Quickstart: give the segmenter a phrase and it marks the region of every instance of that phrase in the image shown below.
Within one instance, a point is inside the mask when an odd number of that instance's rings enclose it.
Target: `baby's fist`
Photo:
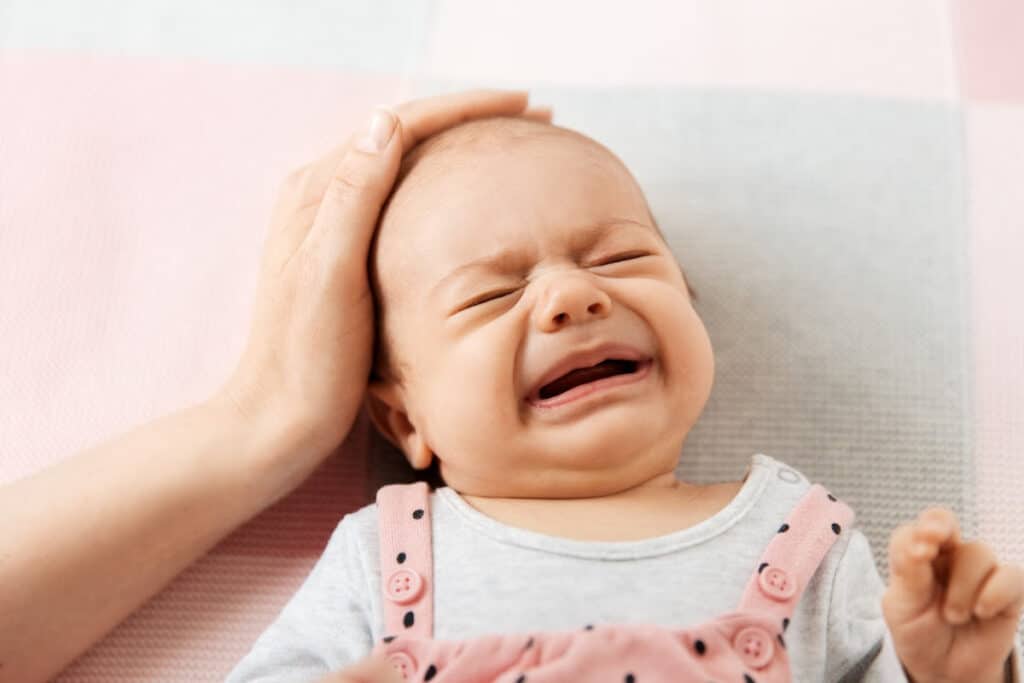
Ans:
[[[1004,681],[1004,663],[1013,646],[1013,641],[1024,599],[1024,570],[1016,565],[999,563],[993,551],[985,543],[962,541],[956,516],[949,509],[934,507],[923,511],[915,522],[898,527],[892,534],[889,547],[890,582],[881,604],[900,660],[914,682],[988,683]]]
[[[317,681],[317,683],[404,683],[403,678],[389,661],[378,655],[371,655],[343,670],[335,672]]]

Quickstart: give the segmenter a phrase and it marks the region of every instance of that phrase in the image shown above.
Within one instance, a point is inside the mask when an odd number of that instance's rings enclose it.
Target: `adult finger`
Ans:
[[[424,139],[447,128],[472,119],[494,116],[521,116],[551,122],[550,108],[543,107],[527,109],[528,95],[526,91],[478,90],[431,97],[400,104],[393,109],[401,122],[402,132],[402,154]],[[295,171],[289,176],[300,197],[297,201],[298,206],[317,205],[330,176],[347,151],[348,143],[336,147],[316,161]]]
[[[338,258],[343,257],[355,263],[364,263],[370,240],[382,205],[392,187],[401,160],[401,124],[394,113],[380,107],[374,113],[363,132],[353,138],[329,181],[312,226],[299,249],[309,250],[329,269],[333,270]]]
[[[551,107],[529,107],[519,115],[519,117],[547,123],[551,123],[553,119],[553,111]]]
[[[430,97],[405,103],[395,109],[403,124],[403,153],[424,139],[452,126],[477,118],[518,114],[526,110],[528,102],[528,92],[483,89]]]
[[[398,118],[401,144],[399,154],[403,153],[419,141],[446,128],[471,119],[492,116],[525,116],[539,120],[550,121],[550,108],[527,109],[528,93],[523,91],[477,90],[468,92],[436,96],[399,105],[394,111]],[[310,230],[307,216],[318,215],[323,210],[325,221],[332,214],[329,206],[326,211],[321,205],[326,189],[337,174],[339,166],[350,156],[351,141],[336,147],[320,159],[289,174],[284,194],[279,200],[275,214],[281,217],[276,221],[280,232],[281,252],[292,255]],[[411,134],[406,132],[411,126],[416,132]],[[395,180],[392,172],[389,180]]]

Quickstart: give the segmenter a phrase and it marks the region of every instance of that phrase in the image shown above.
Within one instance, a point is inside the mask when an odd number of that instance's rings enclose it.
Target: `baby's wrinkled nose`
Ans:
[[[540,330],[547,332],[553,332],[573,324],[580,324],[606,318],[611,314],[611,300],[607,293],[592,283],[585,277],[578,275],[562,275],[552,278],[543,292],[539,303],[534,313],[535,323]]]

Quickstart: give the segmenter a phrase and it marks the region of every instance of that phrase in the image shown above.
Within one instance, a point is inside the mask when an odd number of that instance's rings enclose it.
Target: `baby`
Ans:
[[[379,653],[409,680],[534,682],[563,680],[654,681],[996,681],[1019,680],[1013,637],[1024,597],[1020,568],[999,564],[983,544],[961,543],[954,515],[936,507],[894,533],[890,549],[891,585],[881,583],[866,537],[852,526],[853,511],[821,486],[771,456],[755,454],[741,480],[707,485],[690,484],[675,476],[682,445],[710,397],[715,363],[708,335],[692,304],[694,296],[630,172],[608,149],[580,134],[546,123],[517,119],[489,119],[463,124],[426,141],[405,157],[396,187],[383,211],[370,263],[380,331],[367,401],[374,424],[420,470],[437,467],[445,485],[430,492],[424,483],[383,487],[374,504],[344,517],[307,581],[230,675],[229,680],[311,681]]]

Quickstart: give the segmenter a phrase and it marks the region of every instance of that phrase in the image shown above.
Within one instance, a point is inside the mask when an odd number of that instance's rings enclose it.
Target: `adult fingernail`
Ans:
[[[356,144],[358,150],[369,153],[378,153],[386,147],[394,132],[398,120],[392,111],[379,106],[374,113]]]

